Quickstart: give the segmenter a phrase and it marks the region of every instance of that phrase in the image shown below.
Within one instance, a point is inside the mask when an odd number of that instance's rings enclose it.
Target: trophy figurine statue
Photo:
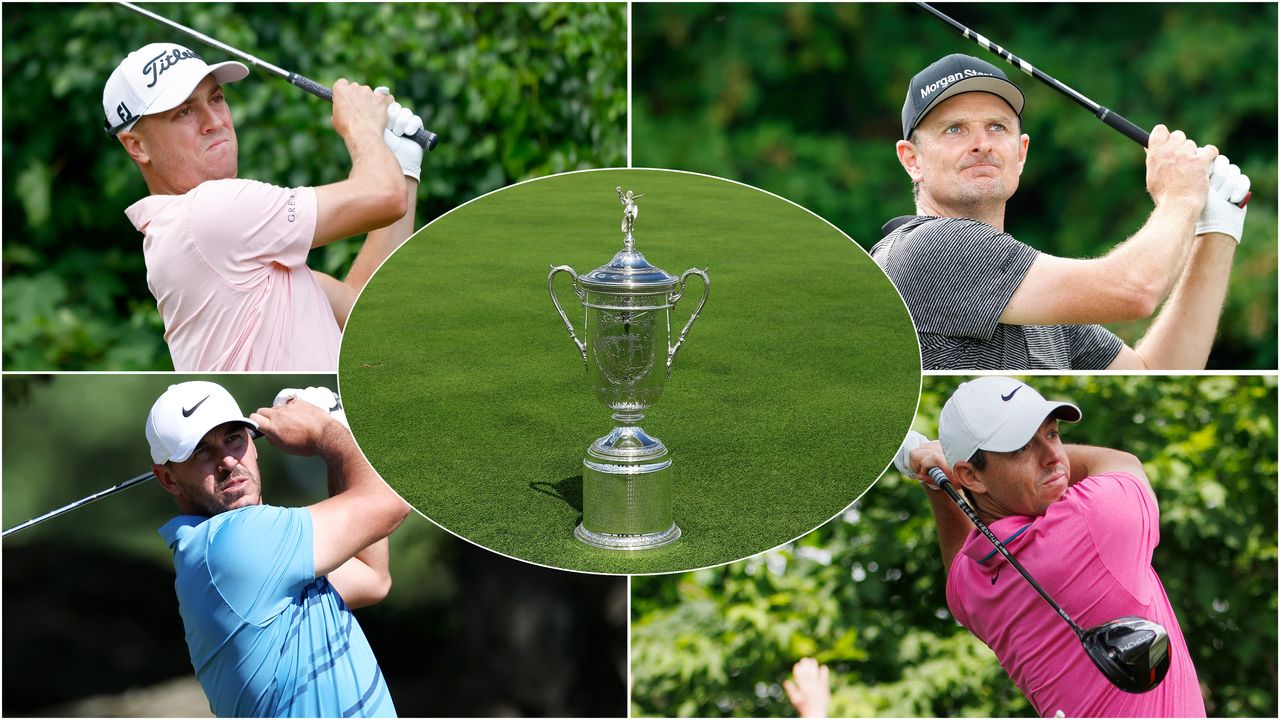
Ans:
[[[659,399],[678,351],[709,295],[709,280],[705,271],[693,268],[676,277],[650,264],[635,247],[634,232],[640,195],[616,189],[623,208],[622,232],[624,248],[608,263],[580,277],[569,265],[553,266],[547,280],[550,296],[585,364],[588,382],[600,402],[610,409],[616,425],[611,432],[592,443],[583,461],[583,519],[574,532],[580,541],[600,548],[634,550],[658,547],[675,541],[682,534],[672,517],[672,462],[664,443],[639,426],[645,410]],[[686,281],[691,274],[702,278],[702,297],[674,344],[670,344],[670,313],[685,292]],[[584,310],[584,341],[580,339],[554,292],[554,277],[561,272],[568,273]]]

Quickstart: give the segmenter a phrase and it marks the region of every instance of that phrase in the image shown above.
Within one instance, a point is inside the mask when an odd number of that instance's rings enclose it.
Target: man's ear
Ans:
[[[987,490],[977,471],[969,461],[958,461],[953,469],[953,478],[956,484],[963,488],[967,489],[971,492],[985,494]]]
[[[135,131],[126,131],[118,134],[117,138],[130,156],[137,164],[142,165],[149,164],[150,158],[143,135]]]
[[[922,181],[923,177],[923,173],[920,167],[920,158],[919,151],[916,145],[907,140],[900,140],[895,144],[898,160],[913,182],[918,183]]]
[[[170,494],[176,497],[180,496],[181,490],[168,465],[157,464],[153,464],[152,470],[157,480],[164,490]]]

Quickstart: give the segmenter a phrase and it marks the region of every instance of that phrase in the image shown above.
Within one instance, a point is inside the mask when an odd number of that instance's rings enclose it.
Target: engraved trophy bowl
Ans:
[[[568,265],[553,266],[548,277],[549,294],[585,364],[588,382],[597,399],[610,410],[616,424],[611,432],[592,443],[583,461],[583,520],[574,533],[579,540],[596,547],[633,550],[651,548],[674,542],[682,534],[672,517],[671,460],[664,444],[639,426],[644,412],[660,398],[677,353],[709,295],[709,279],[703,270],[692,268],[676,277],[650,264],[633,246],[637,195],[617,189],[624,211],[622,227],[624,246],[608,263],[580,276]],[[671,341],[670,313],[683,295],[690,274],[702,278],[703,296],[673,345]],[[554,278],[561,271],[569,274],[584,313],[582,325],[585,339],[581,341],[554,292]]]

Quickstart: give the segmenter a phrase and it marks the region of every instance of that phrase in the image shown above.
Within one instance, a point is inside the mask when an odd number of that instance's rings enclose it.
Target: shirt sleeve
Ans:
[[[905,231],[883,257],[882,266],[905,300],[918,332],[989,341],[996,331],[1000,316],[1038,254],[1036,250],[991,226],[968,219],[945,218],[929,220]]]
[[[1071,369],[1106,369],[1124,347],[1124,342],[1116,335],[1100,325],[1072,325],[1067,326],[1070,339]]]
[[[278,615],[305,586],[314,580],[313,528],[310,513],[304,508],[285,508],[262,505],[233,511],[209,536],[208,563],[213,582],[223,598],[234,611],[248,622],[258,624]]]
[[[1153,589],[1146,586],[1147,571],[1150,566],[1155,547],[1159,544],[1159,513],[1155,498],[1143,481],[1128,473],[1114,472],[1086,478],[1076,486],[1078,501],[1090,536],[1100,558],[1113,577],[1135,597],[1145,603]]]
[[[292,268],[304,266],[314,238],[316,223],[317,203],[314,187],[285,188],[250,180],[231,179],[205,182],[192,191],[190,215],[191,234],[198,250],[215,271],[234,284],[243,282],[273,263]]]

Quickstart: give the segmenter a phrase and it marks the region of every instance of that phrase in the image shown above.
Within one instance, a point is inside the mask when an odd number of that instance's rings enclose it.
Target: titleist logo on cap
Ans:
[[[183,60],[190,59],[195,59],[203,61],[199,55],[192,51],[182,48],[174,48],[173,50],[163,52],[150,60],[142,68],[143,76],[150,75],[151,80],[146,87],[154,87],[158,80],[160,75]]]
[[[953,83],[964,79],[981,76],[994,77],[991,73],[982,72],[971,68],[967,68],[961,72],[956,73],[945,76],[932,83],[920,88],[921,99],[925,99],[934,92],[938,90],[943,89]]]

